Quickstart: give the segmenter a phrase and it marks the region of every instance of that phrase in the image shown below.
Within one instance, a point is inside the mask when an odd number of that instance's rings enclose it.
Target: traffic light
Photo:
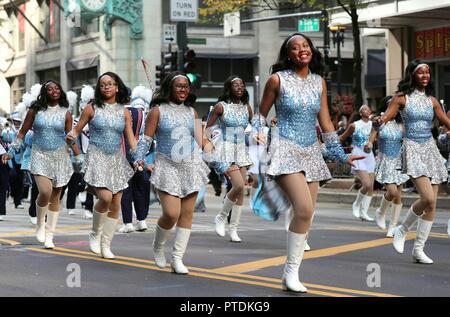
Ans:
[[[193,87],[197,89],[201,88],[202,79],[200,74],[196,73],[195,69],[196,67],[194,60],[196,56],[195,51],[191,49],[187,49],[184,54],[183,72],[186,73],[187,77],[189,78]]]
[[[160,86],[165,77],[167,76],[169,72],[176,71],[178,68],[178,54],[175,50],[175,52],[162,52],[161,55],[162,62],[161,64],[156,66],[155,68],[156,72],[156,86]]]

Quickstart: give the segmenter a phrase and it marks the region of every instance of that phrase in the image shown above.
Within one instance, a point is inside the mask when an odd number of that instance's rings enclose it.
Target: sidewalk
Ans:
[[[319,190],[318,197],[318,202],[334,203],[341,204],[351,204],[355,201],[358,190],[354,190],[350,191],[350,188],[353,183],[353,177],[348,179],[334,179]],[[450,197],[447,193],[440,192],[438,196],[437,205],[437,209],[450,211]],[[410,207],[419,197],[419,195],[415,193],[408,193],[402,192],[402,202],[405,207]],[[371,203],[371,207],[379,207],[381,200],[381,198],[385,191],[379,190],[374,192],[374,196]]]

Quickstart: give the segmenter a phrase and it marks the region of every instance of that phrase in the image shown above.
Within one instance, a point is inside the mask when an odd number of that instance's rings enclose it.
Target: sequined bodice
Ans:
[[[66,144],[65,139],[65,124],[67,109],[58,105],[50,107],[50,105],[46,110],[40,111],[36,114],[33,125],[34,137],[33,143],[38,149],[46,151],[53,151],[58,149]]]
[[[231,142],[236,144],[244,140],[244,131],[249,123],[249,114],[247,105],[228,103],[222,102],[223,109],[223,113],[221,117],[221,127],[223,139],[224,141]]]
[[[180,161],[189,157],[192,153],[195,147],[194,129],[195,123],[195,116],[193,108],[183,105],[177,105],[173,103],[161,104],[159,107],[160,114],[158,127],[156,131],[155,137],[157,144],[157,152],[174,161]]]
[[[422,144],[432,138],[432,123],[434,116],[434,111],[431,97],[429,97],[416,91],[406,96],[406,104],[401,113],[405,125],[406,133],[406,137],[409,139]]]
[[[95,111],[93,119],[89,123],[90,138],[89,142],[106,154],[112,154],[116,153],[122,149],[122,137],[125,125],[125,120],[124,107],[118,103],[113,105],[104,105],[103,108],[95,107]]]
[[[353,146],[364,147],[364,145],[368,142],[372,128],[372,123],[371,121],[365,122],[361,120],[357,120],[359,121],[354,122],[355,128],[352,139],[352,144]]]
[[[317,116],[320,110],[321,102],[321,97],[323,89],[322,84],[322,78],[318,75],[310,73],[306,78],[302,79],[293,70],[286,70],[277,73],[280,79],[280,93],[275,105],[278,122],[277,124],[280,137],[287,139],[296,143],[303,147],[311,146],[317,142],[316,126]]]
[[[399,157],[400,155],[403,138],[403,128],[402,124],[400,124],[394,121],[390,121],[381,128],[379,132],[379,137],[378,139],[380,152],[385,155],[394,158]]]

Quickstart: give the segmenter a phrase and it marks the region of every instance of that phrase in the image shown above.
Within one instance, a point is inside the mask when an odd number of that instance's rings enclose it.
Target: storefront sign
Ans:
[[[415,32],[415,57],[421,59],[430,59],[438,57],[450,57],[450,26],[445,28],[441,28]]]

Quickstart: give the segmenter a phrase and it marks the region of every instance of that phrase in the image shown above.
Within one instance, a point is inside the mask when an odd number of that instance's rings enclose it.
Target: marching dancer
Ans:
[[[330,118],[327,103],[326,83],[320,75],[323,69],[322,55],[314,46],[308,37],[299,33],[295,33],[284,41],[281,47],[279,58],[276,64],[272,66],[272,74],[266,85],[261,103],[259,119],[255,128],[260,129],[265,125],[265,118],[274,103],[277,117],[278,137],[273,135],[270,147],[270,163],[266,173],[274,178],[286,194],[293,208],[293,217],[287,235],[287,258],[284,269],[282,284],[284,290],[296,292],[306,292],[307,290],[299,280],[299,268],[304,254],[306,237],[310,227],[319,187],[319,181],[332,178],[323,158],[316,131],[316,124],[317,118],[323,131],[323,138],[330,156],[344,163],[352,164],[353,160],[362,159],[362,155],[356,157],[345,154]],[[262,133],[257,137],[264,143],[264,137]]]
[[[405,216],[401,225],[395,228],[394,233],[393,246],[398,253],[403,253],[406,235],[412,226],[417,222],[417,234],[412,253],[413,261],[424,264],[432,264],[433,260],[424,253],[424,247],[430,233],[434,218],[439,184],[447,181],[448,175],[445,165],[445,159],[441,156],[431,131],[434,115],[448,128],[450,128],[450,120],[445,114],[436,98],[431,95],[433,88],[429,65],[418,60],[414,60],[407,66],[404,79],[398,84],[398,90],[385,114],[375,120],[377,126],[388,122],[394,118],[398,112],[401,112],[406,132],[406,136],[403,142],[402,154],[402,171],[411,177],[420,197],[411,207]]]
[[[382,198],[380,206],[376,211],[376,222],[379,228],[386,230],[386,225],[385,221],[387,211],[391,206],[392,210],[392,216],[387,233],[387,237],[393,237],[393,233],[398,221],[402,207],[401,198],[403,184],[410,178],[397,169],[400,165],[401,161],[401,148],[403,139],[404,129],[400,113],[398,113],[394,120],[390,121],[379,129],[373,128],[368,145],[370,149],[378,137],[379,151],[375,171],[376,179],[380,184],[384,184],[387,192]],[[388,105],[393,96],[389,96],[381,101],[382,108],[380,109],[382,115],[386,110]]]
[[[157,223],[153,245],[153,249],[156,265],[161,268],[166,268],[166,260],[164,246],[170,235],[171,230],[176,224],[176,230],[171,263],[172,272],[179,274],[186,274],[190,273],[182,260],[187,247],[191,232],[194,208],[198,192],[208,181],[209,168],[201,159],[199,153],[199,146],[204,147],[207,143],[211,147],[207,140],[202,139],[201,121],[197,113],[192,106],[196,98],[190,91],[190,81],[186,75],[180,72],[173,72],[166,77],[161,84],[160,90],[156,92],[151,105],[151,109],[146,121],[144,136],[140,139],[137,152],[138,164],[143,166],[143,158],[150,148],[154,138],[157,143],[157,153],[151,178],[151,182],[157,190],[162,206],[162,214]]]
[[[92,230],[89,235],[90,250],[106,259],[114,259],[114,255],[111,251],[111,244],[120,214],[120,207],[122,196],[122,191],[127,188],[129,179],[133,176],[134,172],[127,161],[122,151],[122,136],[124,134],[132,152],[137,147],[131,127],[131,116],[129,111],[123,106],[129,102],[128,90],[118,75],[111,72],[106,72],[100,76],[97,82],[94,101],[88,104],[83,111],[76,127],[68,134],[66,139],[68,143],[76,142],[77,138],[82,132],[83,128],[89,123],[90,139],[83,170],[86,183],[94,188],[98,201],[94,208]]]
[[[232,185],[231,189],[225,197],[221,211],[215,216],[215,231],[220,236],[225,236],[225,224],[230,211],[231,215],[229,230],[230,242],[242,242],[237,233],[243,205],[247,168],[253,164],[249,156],[248,149],[245,143],[245,135],[244,131],[252,120],[253,113],[249,101],[249,95],[246,89],[245,82],[237,76],[233,75],[225,81],[223,95],[219,97],[219,101],[214,107],[206,126],[208,136],[208,128],[212,127],[219,120],[222,133],[222,138],[218,143],[215,150],[220,157],[220,161],[229,164],[226,174]]]
[[[23,148],[23,140],[28,131],[33,127],[33,143],[31,156],[30,169],[38,188],[39,193],[36,202],[37,214],[36,235],[39,242],[44,243],[46,249],[54,249],[53,237],[60,212],[60,195],[63,186],[67,185],[74,171],[71,161],[69,150],[65,143],[65,136],[72,126],[72,116],[68,109],[69,105],[61,85],[55,81],[49,80],[43,84],[36,102],[33,103],[28,111],[22,126],[6,157],[7,160]],[[72,145],[75,156],[75,165],[80,166],[83,162],[83,157],[79,155],[78,145]]]
[[[349,125],[347,129],[340,137],[341,142],[343,142],[350,136],[352,136],[352,147],[353,145],[352,155],[363,155],[367,158],[355,162],[352,172],[357,175],[361,181],[362,186],[358,193],[355,201],[352,206],[354,216],[364,221],[373,221],[374,219],[369,216],[368,213],[373,194],[373,190],[375,175],[375,158],[371,147],[368,146],[369,139],[372,128],[372,121],[369,120],[372,113],[371,108],[364,104],[359,110],[359,112],[361,119]]]

